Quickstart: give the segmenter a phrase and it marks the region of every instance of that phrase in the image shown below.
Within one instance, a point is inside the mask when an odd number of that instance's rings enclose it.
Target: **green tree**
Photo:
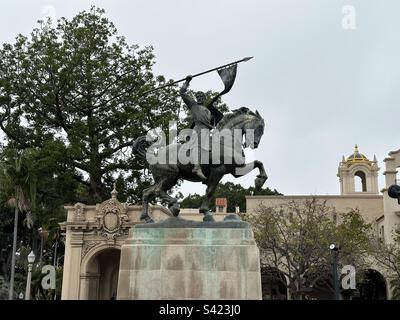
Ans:
[[[4,170],[1,182],[3,189],[7,189],[10,188],[11,197],[8,199],[7,204],[14,209],[13,243],[12,248],[8,253],[7,263],[11,255],[10,276],[10,287],[9,298],[13,300],[14,294],[15,264],[17,245],[18,223],[20,213],[25,213],[26,215],[25,224],[31,229],[33,225],[32,212],[35,208],[36,202],[36,180],[30,171],[31,162],[27,161],[25,153],[17,150],[8,150],[12,152],[9,157],[5,157],[0,166]]]
[[[58,222],[65,220],[65,214],[62,205],[66,201],[73,198],[73,189],[77,182],[73,180],[69,182],[61,177],[54,179],[53,163],[43,156],[42,150],[32,149],[26,149],[21,152],[8,147],[3,149],[0,153],[2,159],[0,166],[0,274],[9,282],[12,253],[14,219],[12,219],[15,207],[20,218],[17,227],[17,251],[24,247],[29,247],[29,251],[34,250],[35,254],[39,257],[38,243],[40,239],[37,229],[41,227],[50,231],[50,237],[44,244],[45,250],[50,245],[59,228]],[[63,247],[58,251],[61,256]],[[16,272],[22,272],[17,267]],[[10,207],[11,203],[14,208]]]
[[[392,279],[391,281],[392,293],[392,300],[400,300],[400,228],[397,228],[394,233],[392,242],[385,242],[383,238],[371,237],[372,241],[373,249],[373,256],[378,264],[385,269]]]
[[[44,246],[45,250],[54,243],[54,238],[59,228],[58,223],[66,219],[63,205],[79,202],[93,204],[109,197],[113,182],[117,182],[118,196],[121,201],[140,202],[142,190],[152,184],[152,178],[146,172],[146,164],[132,156],[130,146],[133,140],[153,128],[167,129],[170,120],[178,121],[178,128],[189,126],[187,111],[178,97],[177,86],[172,86],[143,96],[146,91],[167,83],[163,76],[156,76],[151,72],[156,59],[151,47],[142,48],[127,43],[124,37],[119,35],[113,23],[106,18],[104,10],[93,7],[88,11],[83,11],[70,20],[61,18],[53,28],[51,21],[39,21],[38,27],[28,36],[18,35],[14,43],[3,45],[0,49],[0,128],[5,136],[4,143],[0,145],[0,159],[11,159],[14,150],[24,150],[27,167],[26,173],[32,183],[25,194],[28,201],[27,220],[33,229],[25,228],[21,220],[18,229],[18,248],[25,247],[32,248],[38,257],[38,226],[51,232]],[[9,275],[13,227],[12,210],[7,203],[14,194],[13,181],[5,175],[3,162],[0,173],[0,272],[8,282]],[[217,104],[220,110],[226,111],[228,107],[219,100]],[[52,256],[45,255],[45,259],[51,260]],[[209,98],[214,93],[206,92]],[[63,254],[59,247],[59,257]]]
[[[283,195],[276,190],[277,189],[272,190],[267,187],[260,190],[258,190],[254,187],[250,187],[246,188],[239,184],[235,184],[231,182],[224,183],[220,183],[218,186],[212,199],[213,207],[212,209],[215,210],[215,198],[227,198],[228,212],[235,212],[235,207],[239,205],[241,212],[246,212],[246,196],[255,195]],[[198,194],[190,194],[182,200],[180,204],[182,208],[199,208],[201,204],[203,197]]]
[[[0,52],[0,127],[7,137],[7,141],[22,149],[29,148],[40,148],[42,152],[51,154],[55,161],[68,171],[75,180],[87,191],[86,198],[80,199],[88,203],[96,203],[107,197],[107,187],[111,187],[115,174],[124,171],[124,176],[130,183],[139,184],[143,173],[137,161],[130,153],[130,145],[135,138],[146,133],[151,128],[159,127],[166,130],[170,120],[178,119],[180,108],[176,87],[171,87],[143,96],[143,92],[166,83],[163,76],[155,77],[151,70],[155,60],[152,47],[141,48],[137,45],[128,45],[123,37],[118,35],[117,28],[104,16],[104,10],[93,7],[89,12],[83,11],[70,20],[61,18],[55,28],[51,27],[50,21],[40,22],[40,26],[32,31],[30,38],[19,34],[14,44],[5,44]]]
[[[368,235],[371,226],[365,222],[358,211],[354,210],[343,213],[337,213],[335,208],[327,206],[325,202],[320,202],[314,198],[300,202],[292,202],[276,207],[268,207],[262,204],[257,208],[256,212],[244,214],[244,218],[252,224],[256,240],[260,249],[262,266],[266,268],[278,269],[286,276],[287,282],[277,273],[276,281],[281,282],[289,291],[292,299],[303,299],[306,292],[310,292],[323,286],[333,290],[331,275],[331,253],[328,246],[333,243],[340,248],[339,255],[339,265],[351,264],[358,269],[363,269],[368,255],[369,245]]]

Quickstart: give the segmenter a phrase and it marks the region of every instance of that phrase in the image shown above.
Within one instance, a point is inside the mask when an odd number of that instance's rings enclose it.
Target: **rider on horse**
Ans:
[[[180,95],[190,111],[194,124],[193,131],[194,135],[191,138],[193,144],[190,150],[190,157],[191,161],[194,165],[192,172],[196,174],[202,181],[206,181],[207,179],[202,171],[200,163],[201,163],[201,159],[206,159],[208,156],[209,148],[205,149],[202,143],[202,138],[209,137],[209,133],[212,128],[213,117],[215,123],[215,115],[211,112],[209,107],[205,105],[206,96],[204,92],[199,91],[195,93],[195,99],[187,92],[192,76],[187,76],[185,81],[180,90]],[[202,153],[206,153],[207,154],[202,156]],[[203,137],[202,136],[202,130],[203,132]]]

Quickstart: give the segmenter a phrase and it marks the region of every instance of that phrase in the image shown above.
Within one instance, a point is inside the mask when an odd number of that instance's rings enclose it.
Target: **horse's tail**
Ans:
[[[140,136],[133,142],[132,147],[133,154],[143,159],[146,159],[146,152],[148,147],[150,146],[151,142],[147,141],[146,136]]]

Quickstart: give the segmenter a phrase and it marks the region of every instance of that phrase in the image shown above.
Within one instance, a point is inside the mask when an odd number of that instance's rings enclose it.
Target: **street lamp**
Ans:
[[[339,249],[335,244],[331,244],[329,247],[332,253],[332,261],[331,263],[333,280],[334,288],[334,300],[339,300],[339,283],[337,266],[338,264],[338,257]]]
[[[26,287],[25,300],[30,300],[31,284],[32,266],[35,260],[35,256],[33,252],[34,251],[31,251],[27,258],[28,258],[28,271],[27,282]]]

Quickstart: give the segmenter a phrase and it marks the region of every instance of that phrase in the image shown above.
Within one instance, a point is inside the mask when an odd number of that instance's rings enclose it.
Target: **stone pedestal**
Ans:
[[[259,251],[254,240],[253,233],[250,227],[247,223],[239,221],[223,222],[195,222],[172,218],[164,224],[138,225],[130,230],[130,235],[122,247],[118,287],[117,299],[202,299],[206,300],[229,299],[262,299],[259,257]]]

